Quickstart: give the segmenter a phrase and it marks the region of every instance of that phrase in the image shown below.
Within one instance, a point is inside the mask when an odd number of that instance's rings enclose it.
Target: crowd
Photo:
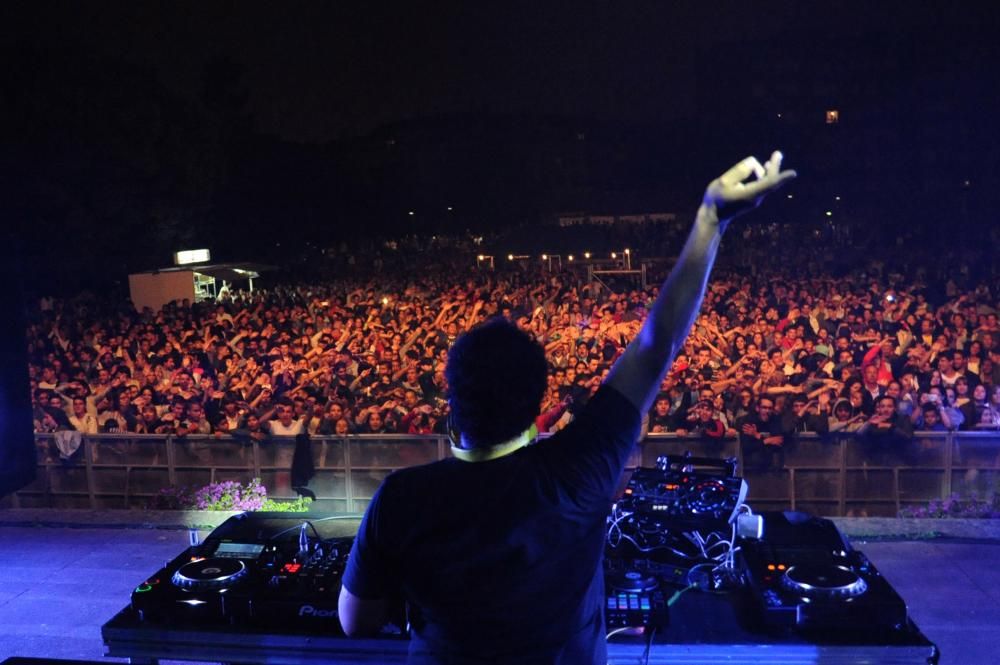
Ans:
[[[494,271],[463,255],[445,259],[416,253],[408,270],[404,259],[377,260],[371,273],[247,293],[232,290],[222,302],[172,303],[158,312],[106,308],[92,301],[47,299],[28,328],[29,364],[36,431],[234,436],[246,440],[299,435],[447,433],[445,364],[448,348],[459,334],[491,316],[507,316],[543,344],[550,364],[549,384],[537,423],[541,432],[561,429],[595,390],[615,359],[638,331],[658,287],[626,283],[612,288],[580,267],[498,262]],[[648,431],[718,438],[740,435],[746,453],[776,449],[797,432],[856,432],[873,437],[908,437],[915,430],[965,430],[1000,427],[1000,343],[996,283],[959,268],[938,292],[927,288],[927,272],[900,273],[870,257],[860,268],[828,275],[801,250],[796,260],[775,261],[774,244],[756,243],[746,233],[741,249],[715,271],[701,312],[648,417]]]

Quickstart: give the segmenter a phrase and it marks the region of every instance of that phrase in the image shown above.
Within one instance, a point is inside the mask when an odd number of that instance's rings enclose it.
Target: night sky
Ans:
[[[12,113],[3,165],[9,210],[26,230],[21,242],[30,263],[42,262],[119,279],[125,271],[164,265],[176,247],[207,243],[221,256],[268,259],[261,237],[292,221],[298,240],[321,244],[367,232],[446,231],[540,221],[563,209],[602,212],[683,211],[714,172],[749,151],[761,154],[780,146],[805,176],[804,201],[833,187],[856,194],[858,220],[893,210],[927,210],[926,196],[946,211],[962,195],[966,211],[990,211],[998,160],[995,128],[998,13],[980,2],[957,7],[944,3],[549,3],[459,3],[431,9],[425,3],[27,2],[0,6],[3,102]],[[844,119],[832,139],[822,120],[823,108],[839,108]],[[55,286],[69,276],[53,268],[44,279]]]

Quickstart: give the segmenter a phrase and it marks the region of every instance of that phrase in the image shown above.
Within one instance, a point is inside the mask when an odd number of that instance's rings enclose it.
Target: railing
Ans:
[[[958,433],[918,433],[911,441],[888,448],[875,448],[859,437],[800,435],[786,446],[783,468],[744,472],[750,486],[750,499],[755,509],[799,509],[826,516],[858,515],[895,516],[900,508],[953,494],[986,493],[1000,489],[1000,432],[966,432]],[[144,508],[162,487],[197,486],[225,480],[247,481],[259,476],[273,498],[294,498],[289,475],[296,441],[289,437],[246,443],[227,437],[165,437],[154,435],[107,434],[84,437],[79,450],[67,460],[61,459],[52,434],[37,434],[38,468],[36,481],[1,502],[0,507]],[[381,481],[392,470],[443,459],[450,454],[447,438],[438,436],[368,435],[338,438],[316,437],[310,442],[316,472],[308,486],[330,511],[362,512]],[[628,465],[652,466],[657,456],[691,451],[694,456],[737,458],[743,470],[738,440],[709,441],[666,435],[649,435],[636,449]]]

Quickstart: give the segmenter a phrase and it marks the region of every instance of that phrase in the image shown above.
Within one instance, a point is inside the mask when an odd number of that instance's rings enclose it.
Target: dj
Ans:
[[[647,412],[700,307],[723,232],[732,218],[748,210],[796,174],[780,170],[782,155],[776,151],[764,166],[750,156],[709,184],[692,230],[641,331],[612,368],[602,386],[566,429],[535,445],[530,445],[546,382],[547,367],[542,348],[505,319],[494,319],[461,336],[450,349],[447,366],[454,458],[392,473],[376,492],[360,526],[348,564],[339,601],[340,620],[347,635],[372,635],[383,625],[388,602],[402,597],[408,605],[411,634],[409,664],[606,664],[602,565],[605,519],[627,457],[639,434],[640,415]]]

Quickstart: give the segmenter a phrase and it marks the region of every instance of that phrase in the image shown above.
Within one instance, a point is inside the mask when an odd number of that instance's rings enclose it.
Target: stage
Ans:
[[[0,525],[0,559],[5,563],[0,573],[0,656],[102,659],[106,652],[100,628],[128,604],[129,594],[136,584],[187,546],[188,532],[170,529],[13,527]],[[1000,540],[945,539],[910,541],[866,541],[854,539],[854,545],[865,551],[907,601],[912,618],[927,637],[941,648],[943,664],[993,663],[1000,642],[994,627],[1000,624]],[[722,643],[717,656],[731,662],[780,656],[772,647]],[[782,662],[822,663],[823,649],[803,644],[781,653]],[[671,662],[696,662],[707,653],[704,643],[695,653],[677,647],[671,653]],[[643,645],[619,643],[612,651],[635,663]],[[684,603],[675,608],[671,629],[678,630],[682,625]],[[655,646],[649,662],[657,662],[664,651]],[[670,631],[656,641],[670,641]]]

